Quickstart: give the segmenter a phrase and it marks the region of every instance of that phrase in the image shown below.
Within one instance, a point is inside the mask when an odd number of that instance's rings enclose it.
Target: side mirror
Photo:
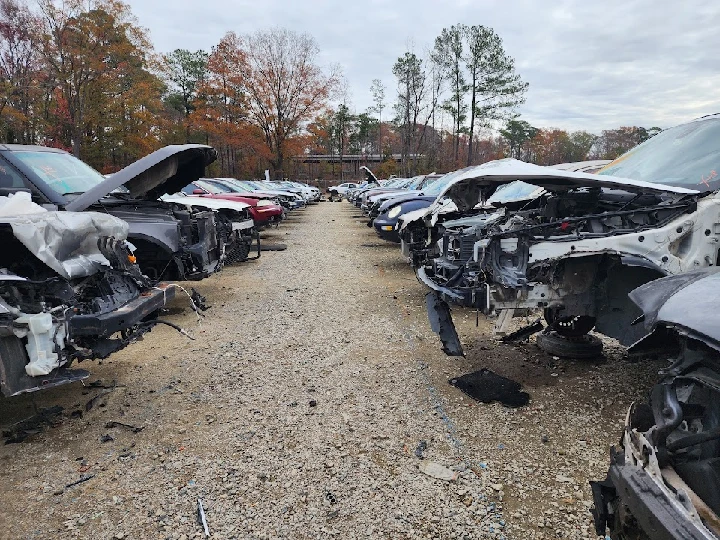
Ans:
[[[193,195],[203,195],[206,193],[201,189],[194,189],[192,192]]]

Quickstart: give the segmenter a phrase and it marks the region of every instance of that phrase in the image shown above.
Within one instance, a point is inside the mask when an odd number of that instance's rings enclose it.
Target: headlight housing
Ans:
[[[272,200],[262,199],[258,200],[258,201],[256,206],[260,207],[265,206],[270,206],[275,204]]]
[[[394,219],[398,217],[402,212],[402,205],[397,205],[388,212],[388,218],[390,219]]]

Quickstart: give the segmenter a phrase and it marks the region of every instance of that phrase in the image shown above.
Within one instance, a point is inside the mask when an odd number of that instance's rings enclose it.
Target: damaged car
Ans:
[[[165,194],[160,199],[165,202],[172,203],[176,208],[183,207],[193,214],[210,211],[215,212],[215,218],[219,244],[223,250],[222,256],[223,264],[231,264],[259,258],[261,254],[260,236],[249,210],[250,205],[237,201],[190,197],[181,192],[174,195]],[[256,255],[249,256],[254,251]]]
[[[151,282],[139,269],[134,248],[127,240],[129,227],[124,221],[105,213],[49,211],[32,202],[28,191],[0,197],[0,235],[3,248],[0,258],[0,394],[12,396],[72,382],[88,377],[88,371],[68,368],[75,361],[104,358],[128,345],[162,321],[156,318],[158,310],[174,297],[174,288],[170,284]]]
[[[63,150],[48,147],[0,144],[0,195],[21,191],[30,191],[33,201],[47,208],[71,211],[95,211],[107,213],[126,221],[129,226],[128,237],[135,247],[142,272],[154,280],[198,280],[208,276],[223,266],[224,246],[217,230],[216,213],[209,209],[189,210],[187,206],[157,200],[162,194],[178,191],[188,183],[202,176],[206,167],[216,159],[217,153],[212,147],[201,145],[171,145],[158,150],[106,178],[85,163]]]
[[[671,360],[670,366],[661,371],[661,380],[651,389],[648,402],[634,402],[627,414],[620,447],[611,449],[609,472],[605,480],[591,483],[594,502],[593,512],[597,534],[603,536],[608,532],[613,539],[690,540],[720,539],[720,327],[717,315],[716,299],[720,283],[720,271],[711,269],[685,273],[656,280],[633,291],[630,296],[640,309],[648,335],[629,350],[631,355],[659,352]]]
[[[644,336],[643,328],[629,324],[640,314],[626,295],[635,288],[657,278],[715,266],[720,262],[720,232],[717,217],[720,206],[718,169],[720,153],[716,143],[720,135],[720,116],[713,115],[664,131],[615,160],[596,175],[538,166],[514,160],[499,160],[462,171],[428,210],[404,215],[401,223],[403,244],[414,265],[419,279],[444,298],[506,319],[517,310],[542,310],[550,329],[538,342],[547,352],[570,357],[599,344],[587,333],[594,329],[629,346]],[[500,204],[491,198],[507,189]]]
[[[215,200],[224,200],[246,204],[249,214],[252,218],[257,229],[261,229],[271,226],[278,226],[285,217],[285,212],[282,206],[274,202],[272,197],[239,193],[228,187],[218,183],[211,183],[201,179],[193,182],[182,188],[181,192],[175,195],[184,194],[196,198]]]

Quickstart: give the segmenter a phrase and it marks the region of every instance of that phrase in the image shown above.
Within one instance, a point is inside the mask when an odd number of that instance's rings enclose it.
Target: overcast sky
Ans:
[[[209,50],[228,31],[247,33],[276,26],[310,34],[319,42],[321,64],[340,64],[348,81],[352,103],[358,113],[371,106],[370,85],[374,77],[383,80],[390,98],[396,95],[396,83],[391,71],[394,61],[410,47],[419,55],[428,49],[442,29],[458,23],[490,26],[502,37],[507,52],[516,60],[517,71],[530,84],[526,104],[519,109],[523,119],[538,127],[554,127],[595,132],[624,125],[667,127],[706,114],[720,112],[720,2],[713,0],[441,0],[379,0],[359,1],[301,0],[127,0],[142,26],[148,28],[157,52],[168,52],[177,48]]]

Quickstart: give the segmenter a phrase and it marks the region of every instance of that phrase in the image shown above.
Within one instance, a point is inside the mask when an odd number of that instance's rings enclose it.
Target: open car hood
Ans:
[[[379,184],[379,182],[377,178],[371,170],[366,166],[361,166],[360,169],[361,170],[365,173],[366,180],[368,183],[372,183]]]
[[[131,197],[137,199],[156,200],[161,194],[179,192],[183,187],[204,176],[205,167],[216,160],[217,154],[214,148],[205,145],[188,144],[166,146],[142,158],[110,176],[104,181],[77,197],[64,207],[69,211],[83,211],[121,186],[127,188]]]
[[[639,194],[654,193],[694,194],[699,192],[695,190],[604,175],[598,175],[552,168],[527,163],[514,159],[502,159],[467,168],[452,181],[438,197],[438,201],[444,198],[452,200],[460,211],[467,211],[475,207],[478,203],[491,197],[500,186],[517,181],[521,181],[549,191],[566,191],[570,189],[583,187],[616,189]]]

